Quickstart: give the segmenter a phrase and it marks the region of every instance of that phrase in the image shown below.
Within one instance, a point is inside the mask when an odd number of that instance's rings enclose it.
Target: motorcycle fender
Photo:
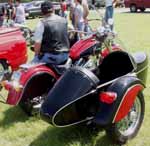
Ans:
[[[99,111],[96,116],[94,120],[94,122],[100,125],[106,125],[118,122],[124,118],[128,113],[132,106],[138,93],[143,90],[144,86],[141,81],[137,78],[133,76],[124,76],[116,81],[108,87],[106,92],[109,91],[109,92],[113,92],[117,93],[117,97],[115,101],[111,104],[107,104],[102,102],[100,103],[100,107]]]
[[[22,72],[21,73],[21,77],[19,83],[22,87],[22,89],[18,91],[12,86],[11,87],[8,92],[8,94],[7,98],[6,103],[10,105],[17,105],[19,102],[25,95],[27,91],[27,89],[31,88],[30,89],[30,92],[32,92],[32,90],[36,90],[36,86],[38,86],[38,84],[34,84],[34,87],[32,87],[33,85],[31,85],[32,79],[39,77],[37,76],[47,75],[55,79],[57,79],[58,78],[53,71],[49,68],[45,66],[38,66],[40,67],[32,68],[31,68]]]

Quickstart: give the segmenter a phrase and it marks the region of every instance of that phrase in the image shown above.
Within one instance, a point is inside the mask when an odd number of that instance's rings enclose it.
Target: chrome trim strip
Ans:
[[[86,94],[82,96],[67,104],[62,107],[57,111],[56,112],[52,118],[52,124],[56,127],[64,127],[74,125],[82,122],[87,121],[87,119],[83,120],[81,120],[81,121],[66,125],[67,126],[60,126],[56,124],[55,123],[54,121],[56,120],[54,120],[57,114],[66,107],[74,102],[75,102],[80,99],[84,98],[84,97],[93,93],[98,89],[105,86],[110,84],[119,79],[120,78],[124,77],[125,76],[129,75],[129,74],[125,74],[127,75],[124,75],[115,79],[110,81],[98,86],[96,89],[94,89]],[[134,74],[130,74],[131,77],[132,76],[136,76]]]

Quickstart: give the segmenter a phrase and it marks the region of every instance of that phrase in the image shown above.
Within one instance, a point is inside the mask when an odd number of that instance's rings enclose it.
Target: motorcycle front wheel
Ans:
[[[134,138],[137,134],[140,128],[144,118],[145,108],[145,104],[144,97],[143,93],[139,93],[137,96],[135,101],[127,116],[119,122],[111,125],[106,130],[107,135],[110,136],[110,137],[115,143],[120,144],[124,144],[126,143],[128,139],[130,139]]]

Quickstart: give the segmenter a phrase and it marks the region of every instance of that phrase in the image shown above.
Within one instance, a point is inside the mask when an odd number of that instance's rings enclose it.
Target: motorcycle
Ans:
[[[143,91],[145,87],[146,83],[148,66],[148,59],[147,55],[143,52],[139,52],[132,54],[126,51],[122,50],[117,50],[111,52],[104,57],[94,69],[86,68],[85,64],[84,66],[75,66],[68,69],[56,82],[52,89],[49,91],[47,96],[43,102],[40,109],[40,115],[43,120],[47,122],[56,127],[65,127],[82,124],[100,127],[103,127],[108,135],[113,139],[115,143],[120,144],[125,144],[128,139],[135,137],[141,127],[144,116],[145,106]],[[111,32],[101,30],[96,34],[96,38],[100,43],[105,42],[106,38],[112,37]]]
[[[10,80],[8,81],[4,81],[1,83],[3,87],[7,90],[8,90],[8,95],[6,99],[5,100],[1,100],[1,102],[11,105],[15,105],[19,104],[26,113],[30,115],[35,115],[33,114],[39,113],[39,111],[41,104],[45,99],[49,91],[54,85],[55,83],[64,72],[69,68],[73,66],[83,66],[92,70],[97,66],[98,66],[99,62],[96,60],[101,60],[97,58],[99,58],[103,59],[108,53],[109,55],[109,49],[114,50],[118,50],[122,49],[119,46],[115,45],[111,46],[111,39],[105,39],[104,43],[100,40],[99,42],[96,38],[96,32],[85,38],[80,40],[73,45],[69,51],[69,57],[67,61],[60,65],[56,65],[56,66],[44,63],[30,63],[22,65],[21,65],[19,70],[14,72],[13,73]],[[106,30],[108,29],[104,30],[102,31],[108,31]]]
[[[7,78],[8,79],[13,71],[17,70],[21,64],[26,63],[27,59],[27,47],[26,42],[23,36],[22,37],[22,33],[19,28],[15,27],[1,27],[0,30],[0,37],[1,41],[0,46],[0,81],[1,81]]]

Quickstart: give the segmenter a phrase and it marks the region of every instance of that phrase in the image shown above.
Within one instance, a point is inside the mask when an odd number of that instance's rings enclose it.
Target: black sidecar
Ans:
[[[90,123],[94,123],[100,126],[105,126],[106,130],[108,134],[112,136],[116,142],[124,143],[130,138],[134,137],[137,133],[142,123],[144,115],[144,100],[142,92],[145,86],[147,74],[148,62],[147,56],[143,53],[132,55],[126,52],[122,51],[114,51],[104,58],[101,64],[94,70],[90,71],[84,68],[80,67],[75,67],[71,68],[63,74],[49,93],[48,96],[42,105],[40,112],[41,117],[46,121],[53,125],[57,127],[64,127],[81,123],[85,122],[85,124]],[[121,127],[117,128],[120,123],[126,120],[130,120],[130,124],[126,126],[126,128],[122,130]],[[109,127],[108,130],[106,127]]]

